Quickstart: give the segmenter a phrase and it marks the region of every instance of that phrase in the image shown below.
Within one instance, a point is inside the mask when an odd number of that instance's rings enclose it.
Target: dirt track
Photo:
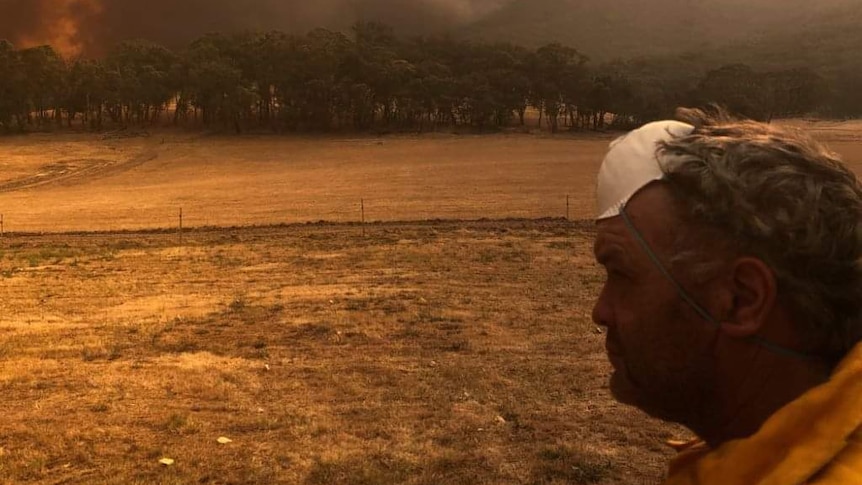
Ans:
[[[61,163],[43,166],[41,172],[34,175],[0,183],[0,193],[35,188],[50,185],[69,185],[86,183],[100,178],[118,174],[158,158],[158,154],[153,150],[139,155],[127,162],[119,162],[112,160],[84,159],[65,161]]]

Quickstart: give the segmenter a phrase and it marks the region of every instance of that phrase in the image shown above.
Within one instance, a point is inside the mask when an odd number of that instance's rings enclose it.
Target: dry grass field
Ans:
[[[180,207],[187,225],[252,225],[314,221],[360,221],[360,200],[365,200],[367,220],[472,219],[502,215],[510,217],[563,217],[566,213],[566,195],[571,195],[571,218],[589,217],[592,205],[593,175],[610,136],[584,140],[507,135],[475,136],[438,135],[348,139],[315,137],[289,138],[271,136],[211,137],[198,135],[152,134],[119,138],[90,135],[40,135],[0,138],[0,206],[8,231],[118,230],[176,226]]]
[[[90,484],[280,483],[291,484],[590,484],[655,483],[670,454],[661,441],[686,433],[613,402],[608,395],[604,338],[588,317],[603,276],[591,259],[592,223],[564,221],[566,193],[571,195],[571,219],[590,218],[595,170],[610,136],[552,137],[522,135],[389,137],[382,139],[227,137],[156,133],[146,136],[46,135],[0,138],[0,207],[7,232],[0,241],[0,386],[5,412],[0,424],[0,483]],[[807,123],[858,171],[862,166],[862,128],[851,124]],[[173,227],[182,206],[187,229],[180,235]],[[372,223],[358,226],[360,198]]]
[[[127,230],[178,226],[178,212],[182,209],[186,226],[263,225],[324,220],[333,222],[360,221],[360,200],[365,200],[367,221],[450,219],[565,217],[567,194],[570,198],[570,218],[579,219],[592,216],[595,174],[608,143],[614,135],[545,136],[539,135],[454,135],[396,136],[384,138],[279,137],[273,136],[218,137],[195,134],[122,132],[104,135],[80,134],[38,134],[0,138],[0,208],[6,230],[22,232],[100,230]],[[795,122],[825,140],[857,170],[862,171],[862,122]]]
[[[174,483],[435,484],[630,483],[659,477],[667,452],[660,443],[675,431],[609,401],[602,336],[590,322],[588,309],[602,279],[591,259],[590,227],[560,220],[373,224],[364,237],[355,225],[316,225],[189,231],[180,246],[176,233],[150,233],[22,236],[3,240],[3,298],[0,307],[0,386],[6,411],[0,426],[0,477],[8,483]],[[157,462],[166,456],[176,461],[170,468]]]

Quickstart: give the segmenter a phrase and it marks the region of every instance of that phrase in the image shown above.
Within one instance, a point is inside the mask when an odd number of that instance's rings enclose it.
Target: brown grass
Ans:
[[[324,224],[186,230],[181,241],[175,231],[32,235],[7,233],[0,241],[0,383],[5,413],[0,423],[0,483],[143,483],[458,484],[653,483],[662,475],[669,453],[660,442],[685,433],[610,400],[602,336],[588,316],[602,278],[591,258],[591,224],[545,219],[462,222],[403,222],[366,225]],[[414,220],[446,218],[558,217],[565,214],[565,194],[572,195],[572,218],[591,216],[595,168],[611,135],[586,138],[496,135],[484,137],[438,135],[376,139],[205,137],[173,134],[125,138],[71,135],[0,138],[0,208],[7,231],[135,229],[172,226],[182,205],[188,226],[357,220],[359,198],[365,198],[369,220]],[[862,165],[862,142],[831,126],[816,129],[858,171]],[[157,463],[164,456],[176,460],[171,467]]]
[[[587,217],[592,209],[592,174],[610,137],[583,140],[509,135],[475,136],[436,135],[408,137],[342,139],[253,136],[236,138],[159,134],[145,137],[113,139],[86,135],[66,135],[57,139],[44,134],[0,139],[0,160],[8,160],[18,168],[0,177],[0,203],[8,230],[23,231],[113,230],[177,226],[178,209],[182,207],[187,226],[267,224],[314,221],[359,221],[361,199],[365,200],[367,220],[471,219],[504,215],[508,217],[561,217],[566,215],[566,194],[571,196],[571,218]]]
[[[660,442],[678,432],[611,401],[607,392],[603,337],[589,321],[589,309],[601,278],[590,256],[591,229],[574,223],[552,220],[461,223],[374,224],[363,238],[355,225],[321,225],[191,231],[181,247],[175,234],[107,234],[10,237],[2,239],[3,297],[0,310],[0,386],[6,416],[0,423],[0,480],[12,483],[295,483],[318,484],[628,483],[659,478],[668,453]],[[177,460],[170,468],[158,464],[163,456]],[[225,446],[215,442],[220,435],[234,440]]]
[[[73,134],[0,137],[0,213],[4,214],[6,231],[48,231],[107,230],[175,227],[182,207],[186,226],[221,226],[319,221],[359,221],[361,199],[365,200],[367,220],[475,219],[485,217],[565,217],[567,194],[570,198],[570,218],[589,218],[593,211],[595,174],[603,153],[614,134],[565,136],[515,135],[456,136],[443,134],[384,138],[278,137],[270,136],[214,137],[171,132],[123,136]],[[831,144],[857,170],[862,169],[862,129],[853,122],[808,122],[803,126]]]

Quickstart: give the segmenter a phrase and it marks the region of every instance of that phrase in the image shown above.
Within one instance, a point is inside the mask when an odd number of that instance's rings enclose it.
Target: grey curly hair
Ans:
[[[692,134],[660,144],[659,151],[678,161],[663,168],[685,221],[712,234],[723,233],[722,246],[736,253],[758,257],[771,267],[778,283],[779,299],[795,312],[798,329],[812,351],[834,364],[862,339],[862,187],[857,177],[840,161],[839,157],[802,132],[747,120],[734,119],[718,107],[709,111],[679,108],[676,117],[696,127]]]

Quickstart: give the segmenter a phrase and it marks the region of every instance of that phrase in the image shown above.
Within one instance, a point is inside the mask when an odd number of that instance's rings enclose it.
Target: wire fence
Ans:
[[[144,208],[115,206],[86,213],[58,208],[42,207],[33,210],[0,212],[0,237],[9,237],[19,234],[98,232],[170,231],[182,232],[198,228],[264,226],[313,223],[351,223],[363,225],[378,223],[428,221],[500,219],[534,219],[557,218],[572,220],[590,219],[592,212],[592,200],[585,201],[583,196],[558,195],[543,198],[535,197],[516,198],[511,196],[495,199],[443,199],[434,201],[363,198],[353,201],[323,201],[319,203],[304,203],[291,206],[284,204],[239,207],[235,206],[214,207],[200,205]]]

